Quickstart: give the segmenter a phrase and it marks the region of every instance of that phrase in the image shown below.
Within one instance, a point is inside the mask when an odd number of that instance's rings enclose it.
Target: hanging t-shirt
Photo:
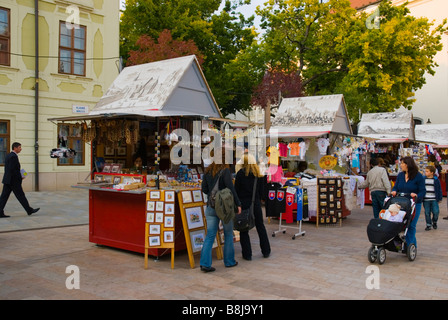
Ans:
[[[265,203],[266,209],[266,217],[279,217],[281,213],[285,212],[286,206],[286,189],[282,189],[281,185],[277,183],[268,183],[267,188],[267,193],[268,191],[267,198]]]
[[[299,142],[289,143],[288,147],[290,151],[289,152],[290,156],[299,156],[300,154],[300,150],[301,148]]]
[[[319,151],[321,155],[326,155],[327,153],[327,149],[330,143],[328,138],[319,138],[317,142],[317,144]]]
[[[278,165],[279,163],[279,153],[278,149],[274,146],[270,146],[267,152],[270,153],[269,159],[269,163],[272,165]]]
[[[281,182],[281,180],[283,176],[283,170],[281,166],[280,165],[276,165],[270,164],[267,170],[267,178],[268,182]]]
[[[307,145],[305,141],[303,141],[299,143],[300,149],[299,155],[301,160],[304,160],[305,159],[305,155],[307,150]]]
[[[288,148],[287,144],[283,143],[279,143],[278,145],[279,155],[281,157],[287,157],[288,155]]]

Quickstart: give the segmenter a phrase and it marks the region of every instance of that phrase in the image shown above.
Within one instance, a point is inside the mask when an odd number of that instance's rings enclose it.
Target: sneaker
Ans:
[[[443,217],[444,220],[448,220],[448,215],[447,217]]]
[[[425,231],[427,231],[431,230],[431,226],[426,226]]]
[[[437,223],[434,222],[433,225],[433,229],[437,229]]]

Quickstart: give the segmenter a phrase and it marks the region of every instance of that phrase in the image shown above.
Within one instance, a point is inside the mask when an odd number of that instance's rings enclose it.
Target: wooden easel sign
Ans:
[[[145,251],[144,266],[146,270],[148,266],[148,250],[151,249],[161,249],[159,248],[171,249],[171,268],[174,269],[175,239],[175,192],[171,190],[148,190],[146,200],[146,212],[145,235]]]
[[[190,265],[192,269],[195,267],[194,254],[200,253],[205,239],[207,229],[206,226],[205,212],[206,204],[201,189],[194,189],[192,190],[182,190],[178,192],[178,197],[179,205],[182,221]],[[217,237],[213,246],[213,248],[217,248],[217,258],[222,260],[222,249]]]

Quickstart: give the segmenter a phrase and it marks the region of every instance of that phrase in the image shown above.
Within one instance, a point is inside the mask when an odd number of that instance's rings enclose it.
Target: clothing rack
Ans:
[[[282,213],[280,213],[279,222],[279,228],[276,232],[275,230],[272,234],[272,237],[275,237],[277,233],[281,233],[285,234],[287,229],[287,228],[294,229],[298,230],[299,231],[292,236],[292,240],[295,240],[296,237],[301,236],[305,236],[306,231],[302,231],[302,227],[303,213],[300,219],[301,220],[297,219],[297,228],[296,226],[282,225]],[[302,189],[302,188],[303,187],[299,186],[298,187],[294,187],[294,189]],[[294,194],[295,195],[295,199],[297,199],[297,194],[297,190],[296,190]],[[299,202],[298,200],[300,200],[301,205],[302,203],[302,199],[298,199],[297,201],[298,204]]]

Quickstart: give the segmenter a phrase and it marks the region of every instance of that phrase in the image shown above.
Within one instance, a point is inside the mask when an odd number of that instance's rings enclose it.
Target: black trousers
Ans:
[[[263,220],[263,216],[261,206],[259,203],[254,203],[254,207],[255,227],[259,236],[260,244],[261,251],[263,255],[269,255],[271,251],[269,240]],[[249,233],[248,231],[244,232],[240,232],[240,241],[242,252],[243,257],[247,259],[252,257],[252,252]]]
[[[12,192],[13,192],[19,202],[23,207],[28,214],[32,212],[33,208],[31,208],[23,190],[21,184],[16,185],[4,184],[3,186],[3,190],[0,197],[0,214],[2,214],[11,193]]]

